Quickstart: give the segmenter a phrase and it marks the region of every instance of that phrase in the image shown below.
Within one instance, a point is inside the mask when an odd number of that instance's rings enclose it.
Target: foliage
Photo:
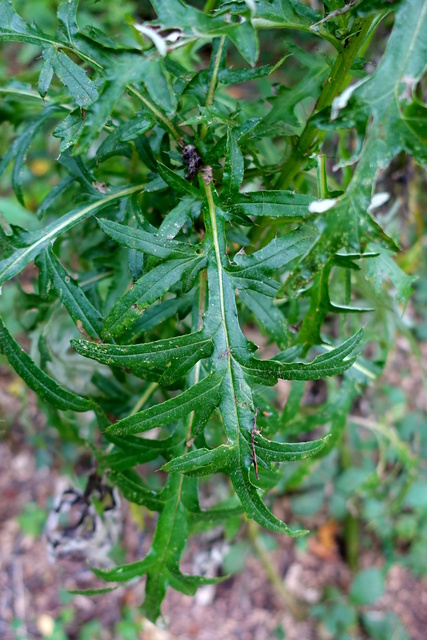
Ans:
[[[335,590],[330,590],[324,604],[314,605],[312,613],[318,620],[321,626],[320,628],[324,627],[328,633],[338,640],[349,640],[356,637],[362,637],[357,635],[357,611],[352,603],[347,601],[343,594]],[[367,612],[361,615],[361,621],[365,632],[369,634],[369,638],[373,640],[385,640],[391,637],[401,640],[408,640],[408,636],[398,618],[395,614],[376,610]]]
[[[11,140],[0,162],[0,171],[11,183],[28,228],[16,225],[13,216],[0,216],[0,284],[16,278],[34,261],[38,273],[29,271],[30,288],[20,292],[21,316],[34,341],[31,357],[0,322],[0,348],[12,367],[40,399],[53,426],[88,447],[101,469],[129,500],[159,514],[151,549],[141,561],[108,569],[92,568],[97,576],[114,583],[147,576],[144,613],[155,620],[168,586],[192,595],[199,585],[218,580],[181,573],[180,560],[190,533],[229,521],[244,513],[268,530],[300,537],[305,531],[278,519],[266,505],[268,491],[297,488],[339,442],[355,397],[380,373],[388,349],[387,333],[394,307],[406,305],[413,280],[392,258],[399,245],[394,225],[376,213],[389,197],[375,191],[378,176],[402,150],[425,164],[426,110],[420,96],[427,49],[427,1],[359,3],[342,12],[335,2],[326,3],[331,14],[324,16],[296,0],[220,3],[203,11],[176,0],[151,0],[157,17],[139,24],[131,20],[116,34],[77,22],[77,0],[59,2],[56,34],[24,21],[7,0],[0,0],[0,40],[29,45],[36,51],[31,70],[2,84],[1,116]],[[364,69],[361,57],[381,22],[395,9],[394,25],[383,57],[372,74]],[[199,478],[219,473],[231,478],[230,498],[206,510],[199,505]],[[257,65],[266,28],[287,42],[286,56],[274,65]],[[306,382],[329,378],[327,400],[319,410],[308,412],[301,405]],[[289,89],[283,82],[282,69],[290,60],[305,68],[304,77]],[[261,357],[245,332],[254,321],[268,344],[269,358]],[[293,381],[283,412],[271,388],[281,380]],[[340,172],[333,174],[325,156],[332,147]],[[245,100],[232,97],[247,85],[252,94]],[[161,486],[153,487],[149,475],[160,470]],[[90,415],[90,429],[70,412]],[[369,342],[371,361],[358,353]],[[299,43],[318,53],[310,56]],[[355,482],[360,488],[368,474]]]
[[[17,519],[20,527],[24,534],[34,536],[39,536],[43,531],[46,518],[46,514],[44,510],[39,507],[36,503],[31,502],[26,504],[22,512]]]

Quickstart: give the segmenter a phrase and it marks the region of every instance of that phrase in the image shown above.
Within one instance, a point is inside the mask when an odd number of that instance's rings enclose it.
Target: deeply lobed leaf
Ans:
[[[96,29],[79,29],[76,0],[59,2],[56,36],[24,22],[8,0],[0,0],[0,40],[36,45],[43,58],[40,75],[30,73],[32,85],[6,85],[4,113],[18,133],[0,162],[1,176],[12,162],[11,184],[21,205],[28,186],[32,209],[48,219],[44,227],[28,210],[29,231],[0,220],[0,284],[8,282],[35,260],[39,279],[26,303],[36,312],[32,327],[40,337],[41,367],[37,366],[0,322],[0,347],[12,367],[42,400],[60,411],[95,412],[102,435],[87,443],[99,467],[128,500],[159,514],[150,550],[141,561],[108,569],[93,568],[99,578],[118,583],[146,575],[145,614],[156,620],[168,585],[187,594],[218,579],[184,575],[179,567],[189,534],[239,516],[243,513],[271,531],[296,536],[305,532],[278,519],[269,508],[265,488],[280,482],[279,463],[299,465],[295,477],[310,472],[310,460],[328,455],[341,436],[354,399],[375,369],[357,358],[364,332],[348,319],[339,326],[329,322],[330,314],[356,314],[376,309],[351,300],[352,273],[380,294],[389,276],[395,285],[399,302],[407,302],[412,278],[401,271],[389,253],[397,246],[373,214],[371,198],[378,173],[403,149],[425,164],[425,106],[415,92],[426,62],[427,1],[401,0],[385,54],[375,72],[336,97],[349,78],[372,16],[380,18],[385,3],[360,3],[327,19],[298,0],[219,3],[210,14],[178,0],[151,0],[158,18],[115,40]],[[46,372],[50,355],[46,333],[64,309],[75,325],[72,357],[66,347],[64,359],[72,365],[84,358],[93,375],[90,399],[68,391]],[[326,42],[320,56],[289,43],[285,57],[274,66],[255,67],[259,52],[259,28],[301,30]],[[356,128],[358,147],[351,161],[359,162],[349,177],[344,159],[330,193],[317,130],[341,134],[348,127]],[[31,190],[24,168],[29,150],[51,131],[59,141],[58,180],[49,180],[41,196]],[[200,508],[197,478],[218,473],[231,478],[232,497],[210,509]],[[335,376],[342,376],[324,406],[309,415],[301,407],[305,382]],[[289,89],[276,72],[292,55],[305,74]],[[268,389],[282,379],[294,382],[283,412]],[[268,338],[269,355],[262,357],[247,336],[254,322]],[[260,80],[252,100],[236,99],[230,85]],[[199,47],[210,44],[211,60],[206,69],[194,63]],[[341,276],[346,279],[344,303],[334,303],[331,290]],[[156,490],[145,479],[146,465],[162,472]],[[324,435],[315,440],[300,441],[300,434],[321,427]],[[230,68],[231,42],[241,55],[235,68]],[[314,155],[318,156],[318,190],[312,175]],[[325,351],[313,359],[306,357],[318,345]],[[312,119],[306,116],[314,100],[317,104]],[[283,190],[283,175],[295,176]],[[330,69],[333,47],[339,52]]]

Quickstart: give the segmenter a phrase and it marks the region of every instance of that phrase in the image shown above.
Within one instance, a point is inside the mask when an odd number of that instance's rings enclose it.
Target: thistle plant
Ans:
[[[377,176],[402,151],[426,163],[426,111],[419,88],[427,57],[427,2],[423,0],[341,2],[328,0],[320,13],[298,0],[210,2],[201,10],[177,0],[152,0],[153,18],[143,22],[132,16],[115,34],[89,24],[79,28],[78,0],[61,0],[54,35],[21,18],[8,0],[0,0],[0,40],[30,46],[31,63],[22,75],[1,82],[1,115],[8,138],[0,165],[4,185],[10,183],[19,204],[30,212],[31,224],[27,230],[1,217],[0,282],[4,288],[34,261],[30,291],[21,291],[21,309],[34,310],[24,326],[33,340],[32,358],[0,322],[0,346],[11,367],[37,395],[51,425],[64,434],[66,422],[80,445],[92,453],[99,471],[130,501],[159,515],[150,551],[137,562],[108,569],[92,568],[97,576],[115,584],[146,575],[145,614],[155,620],[168,586],[190,595],[201,585],[216,579],[183,574],[179,564],[189,535],[244,515],[273,532],[300,537],[305,531],[278,518],[271,512],[271,490],[292,487],[338,444],[355,397],[379,374],[387,351],[382,333],[395,304],[405,306],[413,280],[392,259],[400,240],[382,212],[388,196],[376,191]],[[199,478],[219,473],[228,480],[229,498],[208,509],[199,506]],[[300,408],[306,382],[328,379],[328,398],[319,410],[309,413]],[[376,40],[380,24],[390,32],[384,53],[373,70],[363,56]],[[44,154],[48,169],[40,179],[30,174],[33,148]],[[283,56],[270,65],[258,63],[260,54],[267,52],[273,38]],[[275,389],[279,380],[292,381],[286,405],[281,407]],[[300,78],[290,87],[285,86],[286,70],[298,64]],[[250,324],[255,324],[264,352],[247,337]],[[67,344],[60,359],[54,343],[65,337]],[[371,362],[362,351],[366,343],[375,345]],[[154,489],[148,478],[156,472],[162,487]],[[75,414],[86,414],[90,429],[83,428]]]

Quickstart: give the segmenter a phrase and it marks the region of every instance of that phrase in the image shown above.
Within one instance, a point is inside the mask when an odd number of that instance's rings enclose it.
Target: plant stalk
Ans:
[[[331,106],[333,99],[339,94],[343,87],[351,67],[357,55],[363,44],[371,26],[372,18],[368,17],[360,21],[358,33],[348,41],[348,46],[338,53],[337,57],[330,76],[325,83],[315,107],[313,113],[317,113],[326,107]],[[276,188],[281,189],[287,189],[292,183],[295,177],[299,172],[304,164],[316,141],[321,140],[326,133],[319,130],[308,122],[305,127],[302,133],[298,143],[293,149],[276,183]]]
[[[147,388],[133,408],[130,413],[130,415],[133,415],[139,412],[139,411],[145,404],[159,386],[157,382],[152,382]]]
[[[271,585],[275,591],[277,595],[294,618],[301,620],[305,619],[307,614],[306,609],[303,603],[299,602],[293,593],[287,589],[281,577],[277,571],[268,553],[263,546],[259,537],[259,526],[254,520],[247,520],[247,527],[248,537]]]
[[[158,120],[161,120],[165,126],[176,140],[178,140],[182,137],[171,121],[153,104],[144,96],[136,89],[130,85],[127,85],[127,90],[138,98],[145,106],[151,110]]]
[[[217,53],[215,59],[213,71],[212,76],[209,87],[205,105],[207,109],[212,105],[214,98],[214,94],[217,82],[219,67],[225,42],[225,36],[222,36],[220,42]],[[205,138],[207,133],[207,124],[203,123],[201,128],[201,132],[200,137],[202,141]]]
[[[205,7],[204,6],[203,11],[205,14],[209,14],[215,7],[217,2],[217,0],[207,0]]]
[[[358,571],[359,561],[359,539],[360,533],[358,520],[352,512],[348,511],[345,521],[344,528],[344,534],[345,550],[347,563],[351,571],[354,572]],[[352,460],[351,451],[348,442],[348,437],[345,433],[340,445],[341,463],[342,469],[347,469],[352,467]]]

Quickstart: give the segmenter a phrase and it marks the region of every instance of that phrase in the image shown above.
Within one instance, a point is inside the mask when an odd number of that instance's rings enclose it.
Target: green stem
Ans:
[[[347,564],[352,572],[356,572],[358,570],[359,560],[359,538],[360,534],[358,521],[354,514],[348,511],[345,521],[344,528],[345,554],[346,553]],[[341,466],[343,470],[350,468],[352,465],[352,457],[350,448],[348,442],[348,436],[346,433],[341,441],[340,447],[341,461]]]
[[[359,51],[362,46],[371,26],[372,18],[371,17],[360,20],[358,33],[348,42],[348,46],[339,52],[334,65],[330,76],[324,85],[313,113],[321,111],[322,109],[331,105],[334,98],[339,94],[343,87],[349,73],[351,67]],[[302,133],[298,143],[293,149],[277,181],[276,188],[285,189],[289,187],[305,163],[307,157],[312,150],[313,145],[324,137],[325,132],[321,132],[308,121]]]
[[[156,118],[162,122],[176,140],[178,140],[182,137],[171,121],[153,104],[144,96],[136,89],[130,85],[127,85],[128,92],[134,95],[148,108],[152,111]]]
[[[344,533],[347,564],[352,572],[357,572],[359,565],[359,547],[360,529],[358,519],[352,514],[348,512],[344,527]]]
[[[133,408],[130,413],[131,416],[139,412],[140,410],[145,404],[159,386],[157,382],[152,382],[147,388]]]
[[[216,86],[219,68],[220,63],[225,41],[225,36],[222,36],[220,42],[215,60],[213,72],[206,101],[206,107],[210,107],[212,105],[214,97],[214,93]]]
[[[317,158],[318,166],[317,178],[318,190],[318,195],[319,199],[324,199],[328,197],[329,191],[327,182],[326,159],[326,155],[319,153]]]
[[[203,11],[205,14],[209,14],[215,7],[217,2],[217,0],[207,0],[206,4],[203,10]]]
[[[350,305],[351,299],[351,273],[350,269],[346,269],[345,272],[345,295],[344,304],[346,305]]]
[[[106,271],[101,273],[86,280],[79,280],[80,287],[83,288],[89,286],[89,285],[107,278],[113,276],[115,272],[114,270],[109,270],[111,271]]]
[[[223,271],[220,246],[219,241],[218,228],[211,184],[207,184],[203,182],[205,189],[209,213],[210,222],[212,230],[212,235],[218,271],[218,281],[220,305],[221,320],[224,330],[224,335],[227,353],[231,354],[230,344],[227,330],[226,311],[224,294],[223,275]],[[228,357],[228,362],[230,362],[230,357]]]
[[[199,331],[201,331],[203,327],[203,315],[205,311],[206,305],[206,294],[207,274],[205,269],[201,271],[199,279],[199,311],[197,329]]]
[[[282,578],[277,571],[271,559],[269,554],[265,549],[260,541],[259,534],[260,527],[254,520],[247,520],[247,527],[248,537],[256,553],[266,575],[270,583],[277,595],[294,618],[301,620],[305,619],[307,615],[307,611],[303,604],[299,602],[292,592],[287,589]]]
[[[225,42],[225,36],[222,36],[220,42],[217,53],[215,59],[213,71],[212,76],[210,83],[205,105],[207,109],[213,104],[215,88],[216,88],[219,67],[224,46]],[[202,141],[206,137],[207,131],[207,124],[203,123],[200,136]]]

